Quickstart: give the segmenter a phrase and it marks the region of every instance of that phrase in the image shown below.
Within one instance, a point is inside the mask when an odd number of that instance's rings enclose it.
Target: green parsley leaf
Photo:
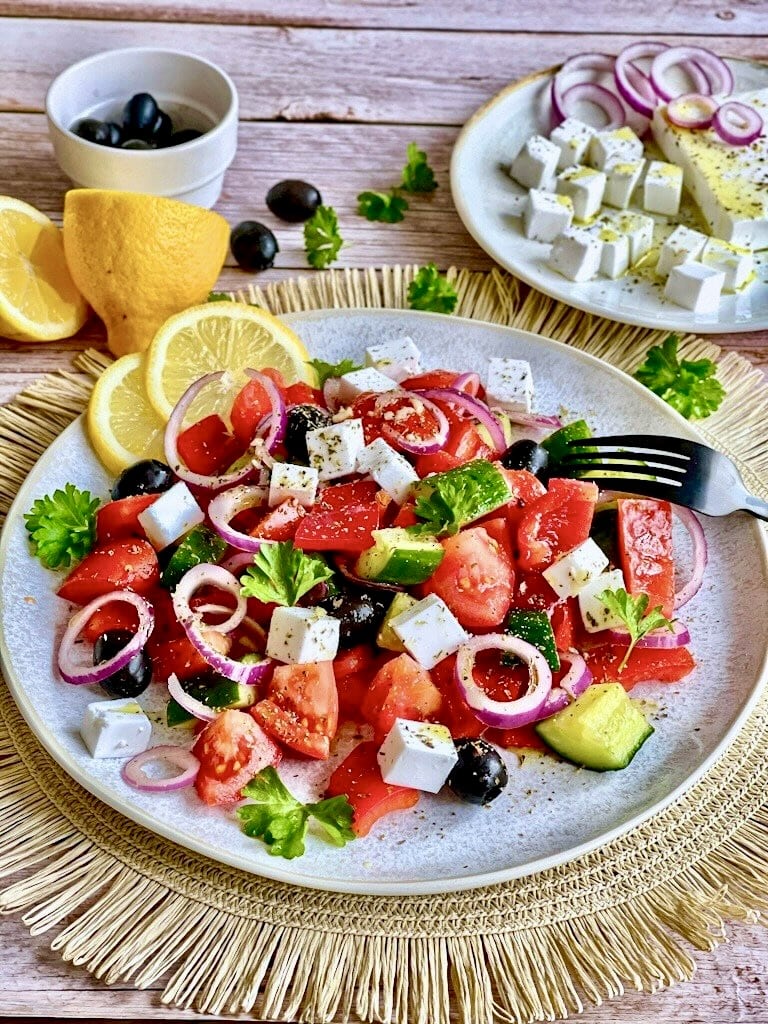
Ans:
[[[351,827],[354,811],[346,795],[329,798],[308,806],[310,813],[322,828],[330,841],[336,846],[343,847],[346,843],[355,839],[355,834]]]
[[[69,566],[85,557],[94,545],[96,512],[101,502],[86,491],[81,491],[71,483],[67,483],[63,490],[56,490],[54,494],[38,498],[24,517],[34,552],[45,566],[52,569]]]
[[[402,188],[411,193],[429,193],[438,188],[433,170],[428,163],[426,153],[418,149],[416,143],[410,142],[407,148],[407,162],[403,170]]]
[[[456,290],[446,277],[440,274],[435,264],[431,263],[418,271],[408,289],[409,308],[449,314],[454,311],[458,298]]]
[[[317,269],[324,269],[334,262],[344,243],[338,229],[338,219],[335,210],[329,206],[321,205],[316,210],[312,217],[304,223],[304,241],[307,258],[310,265]]]
[[[232,302],[234,300],[229,294],[225,292],[211,291],[208,296],[207,303],[228,301]]]
[[[352,359],[346,358],[334,364],[320,359],[315,359],[309,360],[309,364],[316,372],[318,379],[318,387],[322,388],[326,381],[330,378],[336,378],[363,368],[361,365],[355,363]]]
[[[493,511],[509,501],[511,496],[506,479],[496,466],[485,460],[478,459],[442,473],[434,474],[415,484],[412,492],[415,498],[414,513],[425,522],[407,528],[408,532],[417,536],[455,535],[463,526]]]
[[[266,603],[272,602],[285,606],[294,606],[300,598],[320,582],[330,579],[334,573],[321,556],[306,553],[294,547],[290,541],[264,543],[252,562],[241,578],[241,594],[245,597],[255,597]]]
[[[673,623],[661,613],[661,606],[656,606],[648,613],[649,596],[643,593],[635,597],[631,596],[623,588],[603,591],[597,598],[622,620],[630,634],[631,642],[617,671],[622,672],[630,655],[638,641],[650,631],[662,628],[673,629]]]
[[[392,224],[400,222],[404,219],[405,212],[409,207],[407,200],[398,194],[393,188],[390,192],[364,191],[357,196],[358,206],[357,213],[370,221],[378,221]]]
[[[645,361],[634,374],[635,378],[664,400],[687,419],[701,419],[709,415],[719,407],[725,396],[725,390],[716,377],[716,364],[710,359],[692,360],[678,360],[677,353],[678,337],[673,334],[667,337],[661,346],[654,346],[649,350]]]

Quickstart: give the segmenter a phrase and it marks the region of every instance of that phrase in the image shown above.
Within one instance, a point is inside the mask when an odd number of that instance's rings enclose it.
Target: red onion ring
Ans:
[[[613,93],[603,86],[593,82],[581,82],[569,87],[562,96],[562,109],[566,117],[575,116],[573,110],[575,104],[579,102],[587,102],[599,108],[605,116],[606,122],[599,130],[612,130],[621,127],[626,124],[626,115],[620,99]]]
[[[666,110],[667,120],[672,124],[679,127],[691,129],[702,129],[710,126],[718,109],[718,103],[712,97],[693,92],[682,95],[671,100],[668,104]]]
[[[322,390],[325,403],[328,409],[331,413],[335,413],[339,408],[341,404],[340,395],[341,388],[340,379],[331,377],[327,379],[323,385]]]
[[[213,669],[221,675],[242,685],[254,686],[260,684],[271,669],[272,665],[271,659],[265,658],[259,662],[252,664],[234,660],[223,654],[209,643],[204,634],[207,631],[212,631],[213,627],[202,625],[198,622],[193,621],[182,624],[188,638],[198,652]]]
[[[658,97],[648,76],[632,62],[647,57],[654,57],[668,48],[663,42],[641,41],[626,46],[615,59],[614,72],[617,91],[621,97],[632,109],[646,117],[651,117],[658,102]]]
[[[594,677],[581,656],[573,651],[560,654],[561,662],[572,665],[558,686],[552,688],[539,714],[537,721],[550,717],[568,706],[587,689]]]
[[[487,725],[502,729],[517,728],[537,720],[552,688],[552,673],[547,661],[537,648],[519,638],[496,633],[475,637],[458,649],[455,670],[455,679],[461,695],[477,719]],[[498,650],[512,653],[527,664],[532,685],[526,694],[514,701],[504,702],[492,700],[475,681],[473,671],[476,655],[483,650]]]
[[[673,623],[673,630],[661,629],[652,631],[636,642],[636,648],[659,649],[671,649],[685,646],[690,643],[691,637],[687,627],[675,619]],[[605,631],[612,642],[629,645],[631,641],[630,632],[620,629],[610,629]]]
[[[498,412],[506,416],[511,426],[521,428],[514,431],[512,440],[528,439],[538,442],[542,441],[554,431],[562,426],[562,419],[558,416],[549,416],[534,414],[528,414],[520,412],[505,412],[499,409]]]
[[[581,53],[574,56],[565,61],[559,70],[554,76],[551,83],[551,100],[555,122],[555,126],[567,118],[563,101],[566,88],[566,80],[575,73],[585,71],[599,73],[613,71],[614,58],[606,54],[594,53]]]
[[[478,398],[464,391],[453,388],[436,388],[421,390],[413,392],[434,402],[445,402],[458,406],[468,412],[486,428],[494,446],[499,454],[503,453],[507,446],[503,431],[500,424],[487,405]]]
[[[237,530],[230,526],[231,521],[237,514],[251,508],[258,507],[266,502],[268,492],[263,488],[258,486],[240,485],[219,493],[208,506],[208,517],[217,534],[229,545],[241,551],[252,553],[258,552],[264,542],[262,538],[256,538]]]
[[[686,71],[694,81],[694,90],[699,93],[706,94],[730,95],[734,86],[733,76],[727,64],[718,56],[711,51],[699,46],[683,45],[662,50],[654,59],[651,66],[650,76],[654,89],[663,100],[670,101],[675,95],[664,81],[664,77],[671,67],[678,65],[684,66]],[[701,72],[702,78],[698,79],[697,72]]]
[[[241,594],[240,581],[221,566],[210,563],[200,563],[189,570],[178,583],[172,595],[173,608],[179,622],[186,629],[188,624],[213,632],[225,634],[236,628],[243,620],[247,611],[247,601]],[[204,585],[210,585],[229,594],[235,598],[237,603],[234,609],[224,609],[231,614],[224,622],[214,625],[203,623],[201,611],[192,609],[190,602],[195,592]]]
[[[681,506],[672,505],[672,511],[685,527],[689,534],[693,545],[693,567],[691,577],[682,589],[675,594],[674,605],[675,611],[689,602],[698,592],[702,584],[708,559],[707,543],[703,528],[695,514],[690,510]]]
[[[400,450],[419,455],[435,453],[443,448],[447,440],[449,432],[449,423],[443,411],[421,393],[401,391],[377,394],[374,405],[374,411],[381,416],[382,433],[392,445]],[[409,401],[416,412],[420,413],[415,403],[422,403],[425,409],[429,411],[435,419],[437,426],[431,439],[415,441],[410,439],[407,432],[398,431],[393,420],[386,419],[386,410],[388,405],[396,404],[401,406],[404,400]]]
[[[221,563],[221,567],[234,574],[245,569],[253,563],[253,554],[250,552],[238,551]]]
[[[58,650],[57,663],[60,674],[66,682],[75,685],[99,683],[123,668],[143,649],[154,627],[155,618],[152,606],[142,597],[128,590],[117,590],[96,598],[80,610],[70,619]],[[112,658],[95,666],[78,667],[74,660],[75,644],[78,636],[93,614],[105,605],[114,601],[122,601],[135,607],[138,613],[139,623],[137,631],[129,642]]]
[[[482,382],[479,374],[475,372],[465,372],[456,377],[451,387],[457,390],[465,392],[470,395],[477,396],[479,392]]]
[[[265,390],[269,399],[271,408],[269,413],[261,420],[256,431],[256,438],[261,439],[262,431],[268,427],[267,433],[263,440],[269,453],[284,438],[287,427],[287,410],[284,398],[272,379],[258,371],[248,368],[244,373],[250,378],[258,382]]]
[[[735,146],[749,145],[762,135],[764,124],[763,119],[755,109],[745,104],[734,101],[729,101],[720,106],[712,118],[712,126],[724,141]]]
[[[169,694],[182,708],[198,720],[209,722],[214,720],[217,716],[217,712],[207,706],[200,701],[194,698],[184,690],[176,674],[171,674],[166,682]]]
[[[171,745],[158,745],[136,755],[123,766],[121,776],[126,783],[140,791],[166,793],[189,787],[193,784],[200,768],[200,763],[188,749]],[[165,760],[181,770],[179,774],[167,779],[151,779],[144,770],[144,765],[158,760]]]

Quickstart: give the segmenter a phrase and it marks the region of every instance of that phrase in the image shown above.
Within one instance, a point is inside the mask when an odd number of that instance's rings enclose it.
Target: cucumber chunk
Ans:
[[[226,548],[226,544],[216,533],[204,526],[198,526],[188,533],[171,557],[162,573],[161,580],[162,585],[172,591],[181,579],[190,569],[199,564],[207,562],[216,563],[223,554]]]
[[[560,669],[560,660],[557,652],[555,639],[551,624],[546,612],[526,610],[512,610],[509,614],[504,629],[507,634],[520,638],[538,649],[544,656],[553,672]],[[514,664],[515,660],[514,655],[504,654],[502,658],[502,665]]]
[[[423,582],[430,578],[442,560],[444,551],[440,543],[433,537],[415,537],[400,526],[373,531],[374,545],[360,554],[354,571],[363,579],[405,585],[412,585]]]
[[[383,619],[376,638],[377,645],[383,649],[403,653],[406,649],[402,642],[391,627],[391,623],[397,616],[411,608],[418,603],[418,599],[405,592],[400,592],[395,595]]]
[[[221,682],[216,683],[212,686],[198,683],[186,683],[183,687],[190,695],[212,709],[218,711],[226,709],[243,709],[251,706],[256,701],[256,687],[242,685],[233,681],[222,678]],[[194,722],[194,717],[178,704],[174,699],[170,699],[166,708],[167,725],[172,728]]]

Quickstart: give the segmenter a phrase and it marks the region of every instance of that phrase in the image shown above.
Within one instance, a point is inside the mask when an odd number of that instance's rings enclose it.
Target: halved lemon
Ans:
[[[144,354],[136,353],[122,357],[107,368],[96,383],[87,410],[87,427],[91,442],[99,458],[110,472],[118,474],[127,467],[145,458],[156,458],[164,460],[163,440],[165,421],[155,410],[146,397]]]
[[[167,419],[179,399],[191,384],[205,374],[221,370],[228,371],[220,386],[207,389],[196,400],[190,412],[191,421],[216,412],[228,411],[235,393],[245,381],[244,370],[273,368],[280,371],[288,384],[300,381],[313,382],[314,374],[308,364],[309,354],[298,336],[279,320],[261,308],[233,302],[217,302],[194,307],[170,318],[156,334],[146,354],[146,392],[152,405],[160,416]]]
[[[28,204],[7,196],[0,196],[0,336],[21,341],[47,341],[67,338],[76,334],[87,318],[88,306],[73,281],[66,263],[61,232],[49,218]]]

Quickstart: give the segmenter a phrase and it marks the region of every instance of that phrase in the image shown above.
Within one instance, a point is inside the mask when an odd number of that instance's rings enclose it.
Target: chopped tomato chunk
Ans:
[[[134,495],[109,502],[98,509],[96,517],[96,528],[97,544],[102,545],[109,541],[129,537],[135,537],[146,539],[146,534],[138,519],[139,514],[151,505],[158,499],[159,495],[154,493]]]
[[[684,647],[668,649],[634,648],[623,671],[618,670],[626,652],[626,645],[604,644],[591,649],[584,651],[584,658],[597,683],[619,681],[628,691],[637,684],[643,682],[676,682],[684,678],[692,672],[696,665],[694,658],[688,649]]]
[[[618,499],[618,534],[621,565],[628,592],[635,596],[644,593],[649,596],[649,608],[660,606],[664,615],[670,619],[674,610],[675,582],[672,548],[672,516],[671,505],[664,500],[634,499]]]
[[[388,784],[383,781],[377,757],[378,745],[368,741],[356,747],[336,769],[331,776],[326,793],[327,797],[346,795],[354,810],[352,828],[359,837],[366,836],[377,821],[384,815],[413,807],[418,802],[420,795],[418,790]]]
[[[109,542],[91,551],[81,563],[72,570],[57,592],[60,597],[79,605],[85,605],[95,598],[116,590],[129,590],[142,595],[148,594],[159,582],[159,567],[156,552],[148,541],[130,538]]]
[[[526,507],[518,525],[518,563],[521,568],[542,570],[552,564],[556,559],[570,551],[588,538],[598,492],[596,484],[576,480],[552,479],[546,493]]]
[[[398,717],[415,721],[424,721],[437,714],[441,705],[441,697],[428,672],[407,654],[403,654],[386,663],[378,670],[363,701],[362,710],[363,716],[374,728],[377,738],[384,739]]]
[[[306,509],[293,498],[289,498],[265,514],[250,531],[251,535],[257,537],[275,541],[284,541],[291,540],[295,537],[302,519],[307,515]]]
[[[212,414],[192,425],[180,433],[178,439],[178,450],[183,463],[193,472],[205,475],[214,475],[226,472],[235,461],[244,453],[246,445],[230,432],[223,419],[217,414]]]
[[[455,680],[455,668],[456,656],[452,655],[439,662],[431,671],[432,680],[442,696],[442,703],[437,716],[438,720],[448,728],[454,738],[476,738],[486,733],[487,727],[479,721],[462,697]]]
[[[275,668],[266,698],[251,708],[251,714],[270,735],[295,751],[306,756],[324,760],[330,756],[330,744],[338,728],[338,697],[332,662],[318,662],[305,664],[281,665]]]
[[[195,782],[195,788],[201,800],[208,805],[231,806],[240,800],[243,787],[261,770],[270,765],[277,765],[281,757],[280,749],[251,716],[236,710],[225,710],[206,726],[197,739],[193,748],[193,753],[201,763]]]
[[[294,537],[294,543],[296,547],[311,551],[331,550],[349,552],[361,552],[373,544],[372,532],[379,527],[382,508],[380,503],[374,502],[366,505],[352,505],[336,511],[318,512],[312,511],[302,519]]]

